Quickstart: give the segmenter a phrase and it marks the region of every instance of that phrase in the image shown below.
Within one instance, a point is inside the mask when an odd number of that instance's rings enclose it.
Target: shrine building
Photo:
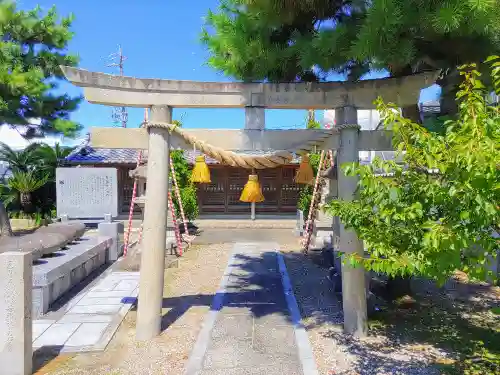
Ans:
[[[206,157],[206,162],[210,169],[211,183],[207,184],[197,184],[199,215],[221,214],[236,215],[249,213],[249,205],[239,200],[242,190],[248,179],[248,170],[222,165],[210,157]],[[65,159],[65,164],[69,166],[96,167],[113,167],[118,169],[118,186],[119,214],[125,216],[129,214],[130,204],[132,197],[134,180],[129,177],[129,172],[137,167],[138,149],[119,149],[93,148],[86,143],[78,148]],[[296,214],[298,198],[301,186],[293,182],[300,161],[299,158],[294,158],[290,164],[275,168],[258,170],[259,179],[265,199],[264,203],[256,203],[256,213],[274,215],[281,214]],[[202,154],[192,151],[183,151],[188,164],[193,165],[195,161],[195,157]],[[256,154],[260,151],[248,151],[240,150],[240,154]],[[141,212],[139,207],[135,206],[134,211],[138,216]],[[143,152],[142,160],[147,162],[147,153]]]

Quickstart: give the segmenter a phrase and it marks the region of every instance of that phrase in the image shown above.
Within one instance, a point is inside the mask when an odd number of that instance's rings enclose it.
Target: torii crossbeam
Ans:
[[[167,200],[169,165],[169,152],[171,148],[192,149],[186,137],[190,135],[216,148],[228,151],[239,149],[254,150],[305,150],[313,144],[322,149],[337,150],[338,164],[359,161],[358,151],[388,151],[392,149],[390,135],[382,131],[360,131],[357,122],[357,110],[374,108],[373,102],[378,96],[401,107],[417,103],[421,89],[434,83],[438,73],[431,72],[404,77],[355,82],[305,83],[223,83],[149,79],[142,79],[104,74],[66,67],[61,67],[68,80],[84,89],[85,98],[90,102],[107,105],[151,108],[150,125],[145,129],[130,129],[94,128],[91,133],[92,147],[148,149],[148,183],[144,219],[144,249],[142,256],[136,337],[140,340],[149,340],[160,333],[163,290],[164,260],[167,217]],[[244,130],[184,130],[184,138],[167,127],[154,125],[172,123],[172,107],[189,107],[246,108],[246,125]],[[365,275],[364,268],[343,264],[342,269],[344,331],[357,336],[365,336],[367,332],[367,317]],[[335,109],[337,131],[311,130],[264,130],[264,108],[303,109]],[[355,232],[347,230],[340,224],[340,251],[364,256],[363,244],[357,237]],[[345,200],[354,199],[358,181],[357,177],[348,177],[338,173],[338,198]]]

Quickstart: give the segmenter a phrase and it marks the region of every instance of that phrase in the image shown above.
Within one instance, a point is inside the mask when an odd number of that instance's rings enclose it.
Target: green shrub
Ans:
[[[297,204],[297,208],[303,212],[305,218],[307,218],[312,200],[313,186],[306,185],[302,187],[300,192]],[[320,153],[310,153],[310,163],[313,169],[315,176],[316,176],[318,169],[320,158]]]
[[[299,194],[298,202],[297,203],[297,209],[302,211],[304,215],[306,219],[310,208],[310,207],[312,199],[312,193],[313,189],[311,186],[307,186],[302,188]]]
[[[179,187],[184,212],[187,219],[191,221],[197,218],[199,213],[196,188],[190,181],[191,170],[184,155],[184,150],[173,150],[170,155],[174,166],[177,183]],[[173,198],[177,216],[180,216],[180,208],[174,194]]]
[[[197,218],[199,213],[198,206],[196,186],[192,185],[187,186],[180,189],[181,200],[183,204],[183,208],[186,218],[191,221]],[[180,213],[179,209],[176,204],[177,213]]]

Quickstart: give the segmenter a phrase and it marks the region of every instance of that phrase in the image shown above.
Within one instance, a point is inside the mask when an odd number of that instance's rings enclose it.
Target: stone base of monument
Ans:
[[[173,230],[171,233],[167,230],[167,235],[165,253],[165,268],[175,268],[179,267],[180,263],[180,258],[177,251],[177,244]],[[125,262],[127,262],[125,269],[130,272],[139,272],[140,268],[141,254],[144,249],[144,243],[143,242],[136,244],[137,248],[131,248],[128,253]]]
[[[180,265],[181,259],[179,256],[177,246],[177,242],[174,235],[174,237],[173,238],[167,237],[167,245],[165,253],[165,268],[178,268]]]
[[[113,243],[112,237],[96,236],[90,236],[84,237],[79,241],[69,246],[65,249],[52,253],[52,256],[42,258],[34,262],[33,267],[33,296],[32,311],[33,317],[38,317],[48,312],[51,305],[66,292],[86,278],[91,273],[106,263],[107,254]]]

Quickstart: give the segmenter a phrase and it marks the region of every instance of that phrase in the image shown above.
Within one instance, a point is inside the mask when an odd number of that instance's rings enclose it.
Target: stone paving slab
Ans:
[[[63,316],[56,320],[39,319],[33,321],[33,344],[34,350],[43,347],[58,347],[63,352],[101,351],[105,349],[125,316],[132,306],[138,294],[139,272],[111,272],[91,288],[79,294],[69,303]]]
[[[289,281],[285,265],[277,251],[278,245],[274,243],[235,243],[234,252],[228,263],[220,288],[214,299],[211,310],[208,314],[186,367],[185,375],[265,375],[318,375],[307,335],[301,325],[296,302]]]

